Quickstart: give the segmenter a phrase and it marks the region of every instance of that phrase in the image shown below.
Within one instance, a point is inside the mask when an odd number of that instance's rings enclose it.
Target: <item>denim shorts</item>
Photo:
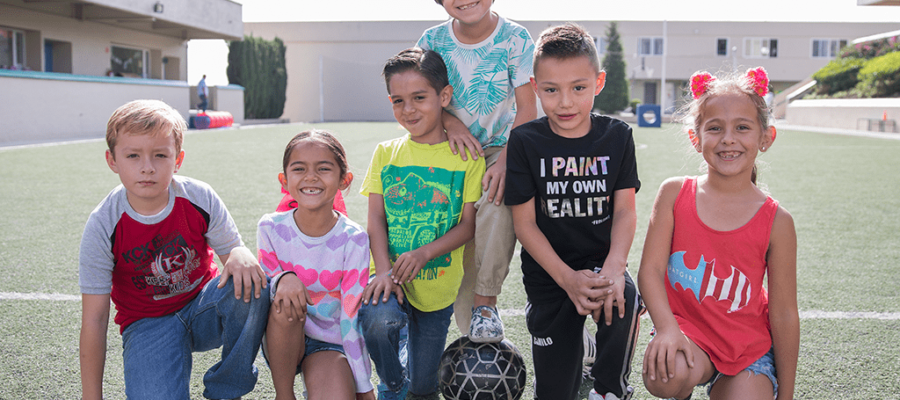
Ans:
[[[771,348],[767,353],[753,363],[742,371],[748,371],[756,375],[764,375],[772,382],[774,395],[777,398],[778,388],[774,360],[774,352]],[[711,379],[706,383],[707,387],[707,394],[709,394],[713,386],[719,379],[725,375],[717,371],[715,371]]]
[[[303,359],[297,366],[296,370],[296,374],[300,374],[302,370],[301,366],[306,357],[321,351],[336,351],[346,355],[342,345],[322,341],[305,336],[305,351]],[[262,349],[263,355],[268,365],[268,359],[267,355],[268,351],[267,346],[263,344]],[[267,343],[264,339],[262,343]]]

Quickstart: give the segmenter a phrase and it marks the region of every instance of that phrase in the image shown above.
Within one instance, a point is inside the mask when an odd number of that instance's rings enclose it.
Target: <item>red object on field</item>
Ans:
[[[229,127],[233,125],[233,117],[230,112],[224,111],[206,111],[208,112],[197,114],[194,118],[194,127],[198,129],[207,129],[223,127]]]

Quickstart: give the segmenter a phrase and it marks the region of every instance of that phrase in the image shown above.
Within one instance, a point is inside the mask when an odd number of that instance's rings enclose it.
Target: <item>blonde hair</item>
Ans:
[[[175,141],[175,147],[176,153],[180,153],[182,146],[184,133],[187,127],[184,119],[177,111],[167,104],[158,100],[134,100],[116,109],[108,120],[106,134],[106,139],[109,151],[113,156],[118,137],[123,134],[136,135],[153,135],[162,134],[166,135],[171,133]]]

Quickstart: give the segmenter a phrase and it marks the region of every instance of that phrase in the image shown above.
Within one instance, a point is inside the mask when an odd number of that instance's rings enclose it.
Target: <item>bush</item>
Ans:
[[[643,102],[639,99],[632,99],[630,102],[630,106],[633,113],[636,113],[637,111],[637,107]]]
[[[858,82],[858,75],[860,70],[866,62],[865,60],[856,58],[840,58],[830,62],[812,76],[817,82],[817,86],[816,90],[817,94],[832,94],[850,89],[856,86]]]
[[[862,91],[875,89],[873,97],[892,97],[900,95],[900,52],[893,52],[872,59],[867,62],[859,72],[858,77],[859,81],[857,88]]]

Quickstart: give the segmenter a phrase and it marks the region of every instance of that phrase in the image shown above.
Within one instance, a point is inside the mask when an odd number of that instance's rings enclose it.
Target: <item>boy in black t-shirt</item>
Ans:
[[[605,72],[601,71],[593,39],[580,26],[568,24],[544,30],[536,44],[532,82],[546,116],[517,127],[509,140],[506,191],[506,204],[512,207],[515,232],[523,247],[521,256],[525,287],[528,298],[527,325],[532,338],[536,399],[575,399],[581,384],[581,363],[584,351],[581,338],[586,315],[591,314],[598,327],[596,338],[597,354],[591,373],[595,383],[589,399],[628,399],[632,392],[627,381],[643,306],[634,284],[626,270],[626,262],[636,228],[635,194],[639,186],[631,127],[620,120],[591,114],[594,96],[604,87]]]

